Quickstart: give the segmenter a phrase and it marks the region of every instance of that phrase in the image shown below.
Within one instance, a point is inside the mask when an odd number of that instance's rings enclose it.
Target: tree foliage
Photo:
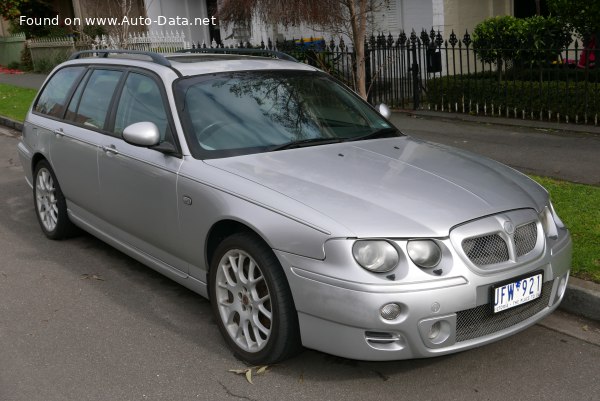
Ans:
[[[297,26],[303,23],[320,27],[328,31],[346,35],[351,39],[356,56],[355,77],[357,91],[363,98],[367,98],[365,63],[365,53],[364,42],[367,31],[368,20],[372,13],[387,3],[390,0],[224,0],[218,12],[219,19],[226,25],[233,23],[246,23],[256,17],[265,24],[281,24],[285,26]]]
[[[19,9],[22,4],[27,2],[27,0],[3,0],[0,6],[0,16],[9,21],[19,17],[20,13]]]
[[[64,26],[56,26],[40,24],[28,25],[23,25],[19,24],[19,17],[23,16],[41,18],[51,18],[57,15],[52,3],[46,0],[4,0],[0,8],[0,15],[10,22],[10,33],[24,33],[28,38],[48,36],[57,35],[55,36],[63,35],[69,32],[68,28]]]
[[[548,8],[551,14],[559,18],[559,20],[573,29],[580,35],[588,39],[591,35],[600,33],[600,1],[596,0],[547,0]]]

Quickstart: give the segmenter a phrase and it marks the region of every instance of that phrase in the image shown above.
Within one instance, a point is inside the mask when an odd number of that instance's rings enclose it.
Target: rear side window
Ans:
[[[36,103],[34,110],[37,112],[61,119],[66,105],[67,98],[73,86],[86,67],[78,66],[76,67],[67,67],[60,70],[52,76],[46,85]]]
[[[112,97],[122,74],[121,71],[97,69],[93,71],[88,80],[78,105],[69,105],[70,117],[75,109],[76,111],[73,120],[77,123],[88,126],[93,128],[102,129],[104,126]],[[72,102],[77,102],[77,97],[75,96]]]

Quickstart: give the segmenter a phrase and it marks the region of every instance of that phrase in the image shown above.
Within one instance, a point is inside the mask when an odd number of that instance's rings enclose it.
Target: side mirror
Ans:
[[[389,108],[386,104],[382,103],[378,105],[376,109],[384,118],[389,119],[391,116],[391,112]]]
[[[148,147],[157,145],[160,141],[160,134],[157,126],[151,122],[140,122],[129,125],[123,130],[123,139],[130,144],[138,146]]]

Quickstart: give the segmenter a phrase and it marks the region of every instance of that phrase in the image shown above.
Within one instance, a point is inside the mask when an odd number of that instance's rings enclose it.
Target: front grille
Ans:
[[[551,280],[543,285],[541,296],[533,301],[527,303],[495,314],[491,305],[487,304],[463,311],[457,312],[456,342],[469,340],[491,334],[510,327],[538,313],[548,306],[551,293],[552,284]]]
[[[465,239],[462,243],[463,250],[471,261],[476,265],[482,266],[504,262],[509,260],[509,257],[507,245],[503,239],[497,234],[482,236]]]
[[[527,224],[517,227],[515,231],[514,238],[517,256],[518,257],[525,255],[533,250],[537,241],[537,227],[535,221]]]

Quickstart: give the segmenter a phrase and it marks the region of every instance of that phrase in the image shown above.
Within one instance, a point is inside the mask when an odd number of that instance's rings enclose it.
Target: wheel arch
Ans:
[[[205,241],[205,260],[208,272],[210,270],[210,266],[216,249],[222,240],[234,234],[245,232],[251,234],[261,241],[268,247],[272,249],[272,246],[257,231],[248,225],[237,220],[229,219],[223,219],[213,224],[209,231]]]
[[[39,152],[37,152],[33,155],[31,163],[31,169],[32,173],[34,172],[37,165],[40,161],[44,160],[48,162],[50,164],[49,160],[46,157],[46,156]]]

